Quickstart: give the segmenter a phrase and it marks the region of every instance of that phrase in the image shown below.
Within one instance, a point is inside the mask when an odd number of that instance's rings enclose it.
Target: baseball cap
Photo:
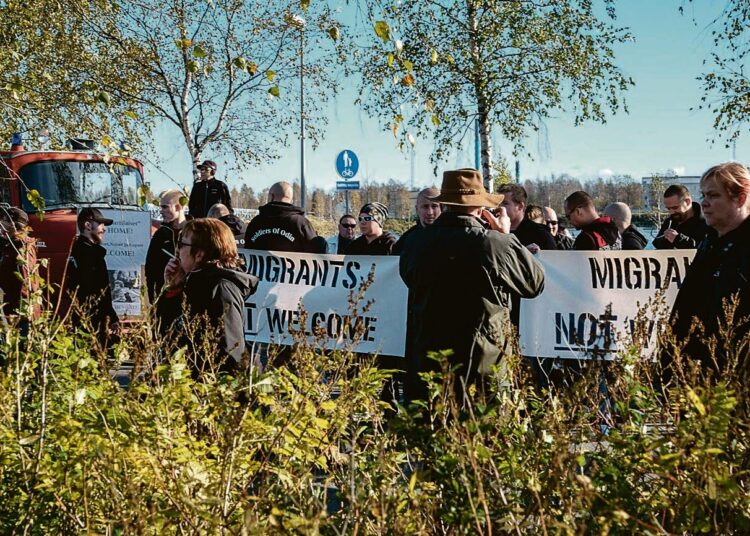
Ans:
[[[104,217],[99,209],[87,207],[80,210],[77,218],[79,225],[83,224],[87,221],[92,221],[103,224],[106,226],[112,225],[113,221],[114,220]]]
[[[198,169],[203,168],[209,168],[216,172],[217,169],[217,165],[214,161],[206,160],[205,159],[198,167],[197,165]]]

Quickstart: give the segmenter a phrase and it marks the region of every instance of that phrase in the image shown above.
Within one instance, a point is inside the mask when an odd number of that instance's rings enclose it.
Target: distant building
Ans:
[[[686,187],[694,201],[700,201],[700,176],[680,176],[674,175],[672,176],[659,176],[655,177],[651,176],[641,178],[642,182],[644,201],[644,207],[649,208],[655,208],[657,205],[663,208],[663,194],[665,189],[674,184],[680,184]],[[655,184],[655,180],[661,181],[661,185]],[[660,191],[653,191],[656,189]]]

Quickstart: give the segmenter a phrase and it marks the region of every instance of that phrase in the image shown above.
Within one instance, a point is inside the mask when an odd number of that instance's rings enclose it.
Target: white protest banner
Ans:
[[[245,337],[249,341],[289,344],[294,340],[289,331],[302,332],[312,339],[316,330],[323,329],[327,335],[325,343],[327,348],[346,347],[358,331],[362,335],[355,347],[357,352],[404,356],[407,303],[408,292],[398,272],[399,257],[381,256],[347,256],[274,252],[240,249],[240,254],[245,260],[247,272],[261,279],[257,290],[245,303]],[[354,315],[349,302],[351,292],[356,293],[362,283],[366,281],[372,271],[374,280],[365,293],[362,302],[357,305],[359,311]],[[307,314],[304,326],[300,315],[300,305]],[[361,313],[362,306],[372,302],[367,312]]]
[[[651,337],[646,354],[655,347],[655,318],[638,318],[639,309],[654,299],[662,288],[666,287],[664,299],[667,306],[671,307],[694,254],[695,250],[647,250],[643,251],[541,251],[536,257],[545,268],[545,288],[541,295],[531,300],[522,300],[520,314],[520,340],[523,355],[546,358],[550,357],[587,359],[595,348],[606,359],[612,359],[633,331],[634,323],[643,321]]]
[[[103,216],[113,220],[113,224],[107,227],[103,244],[107,251],[106,260],[112,292],[113,306],[118,316],[139,316],[141,312],[141,287],[142,283],[141,266],[145,264],[145,260],[151,236],[151,220],[149,212],[141,210],[131,210],[101,209]]]

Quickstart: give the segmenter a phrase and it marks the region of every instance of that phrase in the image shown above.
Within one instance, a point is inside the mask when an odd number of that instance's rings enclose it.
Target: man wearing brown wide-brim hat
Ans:
[[[461,385],[474,383],[490,373],[493,365],[513,350],[513,331],[510,324],[511,297],[533,298],[543,290],[544,271],[530,252],[509,232],[510,222],[503,209],[495,209],[504,196],[490,194],[484,189],[482,175],[472,168],[444,172],[440,195],[430,199],[443,204],[444,211],[433,224],[418,234],[405,240],[400,260],[400,273],[414,298],[412,310],[414,330],[412,343],[413,355],[406,364],[407,371],[406,394],[409,400],[425,399],[426,391],[418,373],[441,369],[439,363],[426,357],[429,352],[451,349],[450,364],[458,366],[456,382],[457,394],[462,395]]]

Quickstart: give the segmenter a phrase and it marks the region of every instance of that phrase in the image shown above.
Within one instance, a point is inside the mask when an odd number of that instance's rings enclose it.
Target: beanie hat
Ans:
[[[379,202],[372,202],[366,204],[361,208],[360,213],[361,214],[365,213],[371,215],[373,218],[380,226],[382,228],[384,227],[384,223],[388,216],[388,210],[387,206]]]

